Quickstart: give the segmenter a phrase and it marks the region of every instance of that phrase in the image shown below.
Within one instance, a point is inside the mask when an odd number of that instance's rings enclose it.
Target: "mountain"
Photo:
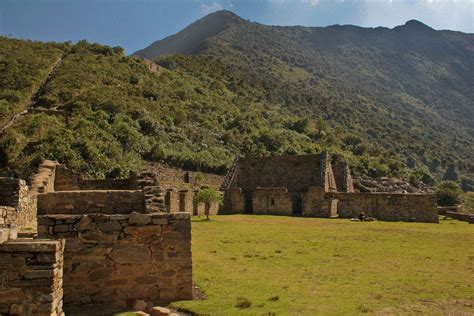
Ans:
[[[418,21],[412,20],[403,25],[392,28],[364,28],[353,26],[306,27],[268,26],[247,21],[228,11],[220,11],[209,15],[192,24],[177,34],[152,44],[134,55],[159,61],[164,55],[181,54],[206,57],[224,64],[232,72],[243,75],[238,79],[249,82],[262,91],[266,100],[296,115],[328,121],[332,127],[344,130],[398,155],[412,168],[420,167],[441,178],[456,179],[460,173],[473,179],[474,165],[472,158],[474,151],[474,83],[474,34],[449,31],[437,31]]]
[[[149,162],[162,162],[186,169],[224,173],[237,155],[303,154],[330,151],[334,159],[343,159],[350,162],[356,174],[377,176],[394,175],[407,177],[411,174],[421,179],[425,174],[410,172],[396,156],[369,144],[349,133],[331,127],[323,120],[310,120],[303,116],[292,113],[266,97],[263,87],[247,80],[245,73],[229,68],[229,64],[204,56],[171,56],[160,60],[160,66],[132,56],[125,56],[121,47],[110,47],[81,41],[76,44],[66,43],[41,43],[0,37],[0,113],[2,118],[0,138],[0,174],[17,174],[25,179],[43,158],[54,159],[86,175],[100,177],[127,177],[130,170],[137,170]]]

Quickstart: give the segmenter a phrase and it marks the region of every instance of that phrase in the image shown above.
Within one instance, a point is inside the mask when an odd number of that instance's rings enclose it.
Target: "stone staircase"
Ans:
[[[220,187],[220,190],[227,190],[230,186],[234,178],[238,168],[239,157],[236,157],[234,160],[233,164],[225,177]]]

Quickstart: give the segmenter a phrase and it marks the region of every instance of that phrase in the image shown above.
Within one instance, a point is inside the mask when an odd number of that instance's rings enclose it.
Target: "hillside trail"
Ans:
[[[0,137],[2,137],[8,128],[14,124],[19,118],[31,112],[31,110],[35,108],[38,102],[41,95],[43,94],[45,86],[50,82],[54,75],[60,67],[66,55],[62,54],[50,67],[50,69],[39,86],[33,94],[29,101],[27,108],[24,110],[15,114],[0,130]]]

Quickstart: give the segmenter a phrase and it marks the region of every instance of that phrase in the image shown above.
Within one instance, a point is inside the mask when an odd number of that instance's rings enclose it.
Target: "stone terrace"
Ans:
[[[0,183],[3,190],[13,190],[15,195],[0,207],[1,222],[0,237],[0,265],[9,269],[0,270],[0,313],[24,315],[64,315],[63,311],[69,315],[102,315],[128,309],[137,301],[145,301],[149,306],[178,300],[193,299],[192,284],[191,234],[190,215],[186,213],[167,213],[164,201],[164,191],[160,188],[156,175],[149,173],[134,174],[128,179],[87,179],[54,162],[46,161],[39,167],[39,173],[32,178],[30,188],[23,181],[9,178]],[[38,239],[15,240],[15,229],[10,227],[36,226],[36,218],[38,222]],[[15,267],[2,264],[9,261],[18,263]],[[30,254],[36,249],[44,249],[41,254]],[[37,290],[28,289],[34,284],[38,284]],[[48,299],[43,305],[43,296]]]

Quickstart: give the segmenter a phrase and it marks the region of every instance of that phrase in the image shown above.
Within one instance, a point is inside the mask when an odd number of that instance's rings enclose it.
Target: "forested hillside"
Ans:
[[[176,166],[206,171],[224,172],[236,155],[254,155],[312,153],[328,150],[337,158],[347,159],[353,165],[355,172],[374,176],[393,175],[410,175],[397,157],[372,145],[362,138],[332,127],[322,119],[309,119],[305,116],[292,113],[270,97],[263,87],[265,82],[257,82],[247,77],[246,70],[203,56],[190,57],[176,56],[160,59],[158,66],[134,57],[125,56],[122,49],[80,42],[75,45],[67,44],[57,45],[36,43],[0,38],[1,44],[10,45],[6,67],[28,58],[24,53],[34,49],[46,49],[52,45],[56,49],[36,65],[31,65],[29,71],[18,71],[18,86],[29,80],[29,74],[45,69],[62,54],[62,62],[35,95],[35,102],[26,114],[17,119],[0,138],[0,157],[3,168],[24,177],[44,158],[56,159],[74,169],[90,175],[115,177],[126,176],[129,170],[138,170],[145,161],[163,161]],[[15,106],[6,99],[2,104]],[[416,173],[418,178],[424,174]]]
[[[178,53],[204,57],[219,61],[232,73],[243,75],[239,80],[247,81],[259,92],[254,99],[261,99],[291,113],[313,120],[323,119],[333,127],[355,135],[355,142],[370,142],[398,155],[412,168],[418,168],[437,177],[456,180],[462,178],[466,188],[472,182],[474,171],[474,79],[474,34],[446,31],[436,31],[418,21],[409,21],[404,25],[391,29],[378,27],[370,29],[351,26],[334,26],[322,28],[268,26],[243,20],[229,11],[221,11],[203,18],[175,35],[153,44],[135,54],[151,59],[161,56]]]

